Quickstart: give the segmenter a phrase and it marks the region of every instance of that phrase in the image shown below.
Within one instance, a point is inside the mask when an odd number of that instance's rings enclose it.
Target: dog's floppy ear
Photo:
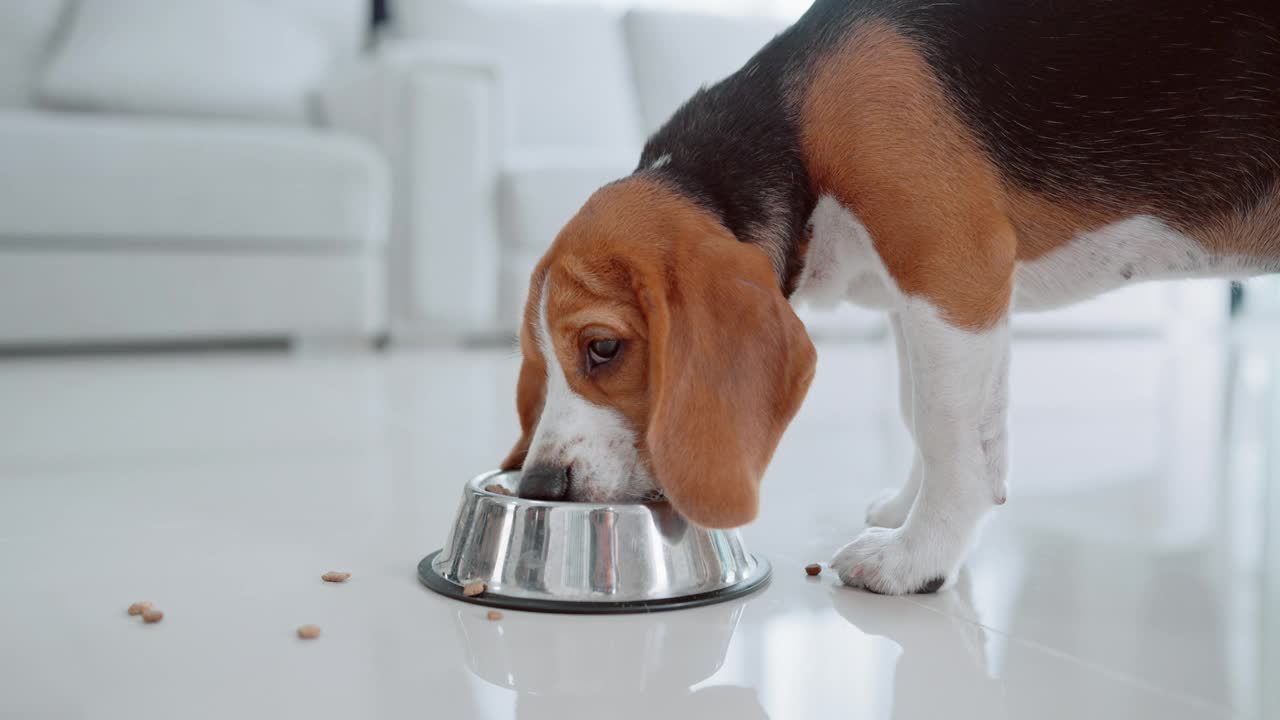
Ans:
[[[545,369],[525,359],[522,364],[517,386],[517,410],[521,425],[521,436],[499,467],[503,470],[517,470],[521,468],[529,451],[533,435],[539,420],[544,399],[546,377]]]
[[[786,426],[798,410],[814,374],[817,355],[803,325],[780,290],[774,270],[762,251],[730,237],[719,235],[673,243],[664,268],[647,273],[638,290],[649,328],[650,413],[646,442],[655,477],[676,509],[699,526],[718,528],[736,527],[753,520],[757,512],[759,483]]]

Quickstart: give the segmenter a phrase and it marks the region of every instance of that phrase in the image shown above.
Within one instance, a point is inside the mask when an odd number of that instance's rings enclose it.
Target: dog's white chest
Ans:
[[[810,218],[810,244],[792,302],[805,302],[818,307],[831,307],[845,301],[868,307],[886,309],[893,306],[897,291],[873,245],[870,235],[855,215],[830,196],[822,196]]]
[[[1013,310],[1043,310],[1080,301],[1116,288],[1141,281],[1208,276],[1247,275],[1258,272],[1257,263],[1244,258],[1216,256],[1207,252],[1198,242],[1151,216],[1133,216],[1078,236],[1033,261],[1017,263],[1015,271]],[[875,249],[868,231],[855,215],[830,196],[821,197],[811,217],[811,241],[793,300],[827,308],[846,301],[872,308],[892,309],[901,297],[899,291]]]
[[[1175,230],[1157,218],[1145,215],[1135,215],[1079,235],[1050,252],[1034,260],[1019,263],[1015,278],[1014,310],[1039,310],[1057,307],[1083,300],[1120,287],[1143,281],[1242,274],[1251,274],[1251,264],[1244,258],[1218,256],[1210,253],[1196,240]]]

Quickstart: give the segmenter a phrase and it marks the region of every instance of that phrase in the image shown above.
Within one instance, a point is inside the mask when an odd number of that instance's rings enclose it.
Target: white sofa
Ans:
[[[415,79],[399,92],[385,93],[380,103],[399,196],[393,284],[393,325],[397,334],[511,332],[520,311],[530,270],[564,223],[596,187],[632,172],[643,142],[695,89],[731,73],[786,24],[783,20],[738,18],[637,9],[623,14],[593,7],[504,4],[469,5],[458,0],[393,0],[391,31],[382,46],[382,62],[412,66]],[[1014,327],[1030,333],[1161,333],[1170,323],[1186,322],[1188,309],[1212,325],[1225,318],[1226,290],[1221,282],[1195,284],[1137,286],[1067,310],[1018,316]],[[801,312],[816,335],[879,333],[885,328],[879,314],[847,307],[835,312]]]
[[[93,37],[69,40],[67,27],[86,6],[64,0],[5,0],[0,13],[0,346],[300,337],[314,338],[369,337],[385,331],[385,252],[390,210],[387,164],[372,143],[326,121],[301,117],[260,120],[200,116],[220,108],[197,108],[197,114],[142,112],[130,107],[111,111],[112,97],[86,100],[87,108],[65,109],[40,86],[63,43],[93,41]],[[296,17],[309,47],[329,49],[334,69],[354,63],[365,46],[368,18],[367,0],[260,0],[280,13],[272,18]],[[196,102],[217,97],[212,75],[206,88],[194,88]],[[108,43],[97,50],[125,50]],[[325,86],[308,89],[319,98]],[[114,60],[102,58],[105,73]]]

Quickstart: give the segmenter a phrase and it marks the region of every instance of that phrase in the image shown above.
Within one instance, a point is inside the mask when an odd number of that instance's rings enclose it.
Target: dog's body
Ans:
[[[569,224],[534,274],[522,343],[525,355],[518,400],[525,434],[506,465],[529,464],[525,484],[533,495],[582,498],[641,497],[661,490],[695,522],[736,525],[755,515],[755,486],[812,376],[813,349],[786,301],[857,302],[889,310],[900,357],[902,412],[919,450],[907,485],[874,501],[866,517],[871,527],[832,560],[845,582],[891,593],[935,590],[953,575],[987,510],[1005,501],[1008,313],[1070,303],[1137,280],[1267,272],[1280,268],[1280,6],[1265,0],[1045,1],[822,0],[729,79],[697,94],[648,142],[635,175],[602,189]]]

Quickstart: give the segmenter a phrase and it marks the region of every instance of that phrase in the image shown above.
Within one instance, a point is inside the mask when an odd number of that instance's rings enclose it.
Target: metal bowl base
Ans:
[[[614,602],[600,601],[563,601],[510,597],[488,592],[473,596],[464,595],[461,586],[438,574],[433,568],[433,561],[443,550],[438,550],[425,557],[418,565],[418,577],[426,587],[446,597],[474,604],[505,609],[562,614],[614,614],[643,613],[692,608],[726,601],[742,597],[766,586],[771,578],[771,566],[764,558],[753,555],[756,569],[751,575],[732,585],[715,590],[677,597]]]

